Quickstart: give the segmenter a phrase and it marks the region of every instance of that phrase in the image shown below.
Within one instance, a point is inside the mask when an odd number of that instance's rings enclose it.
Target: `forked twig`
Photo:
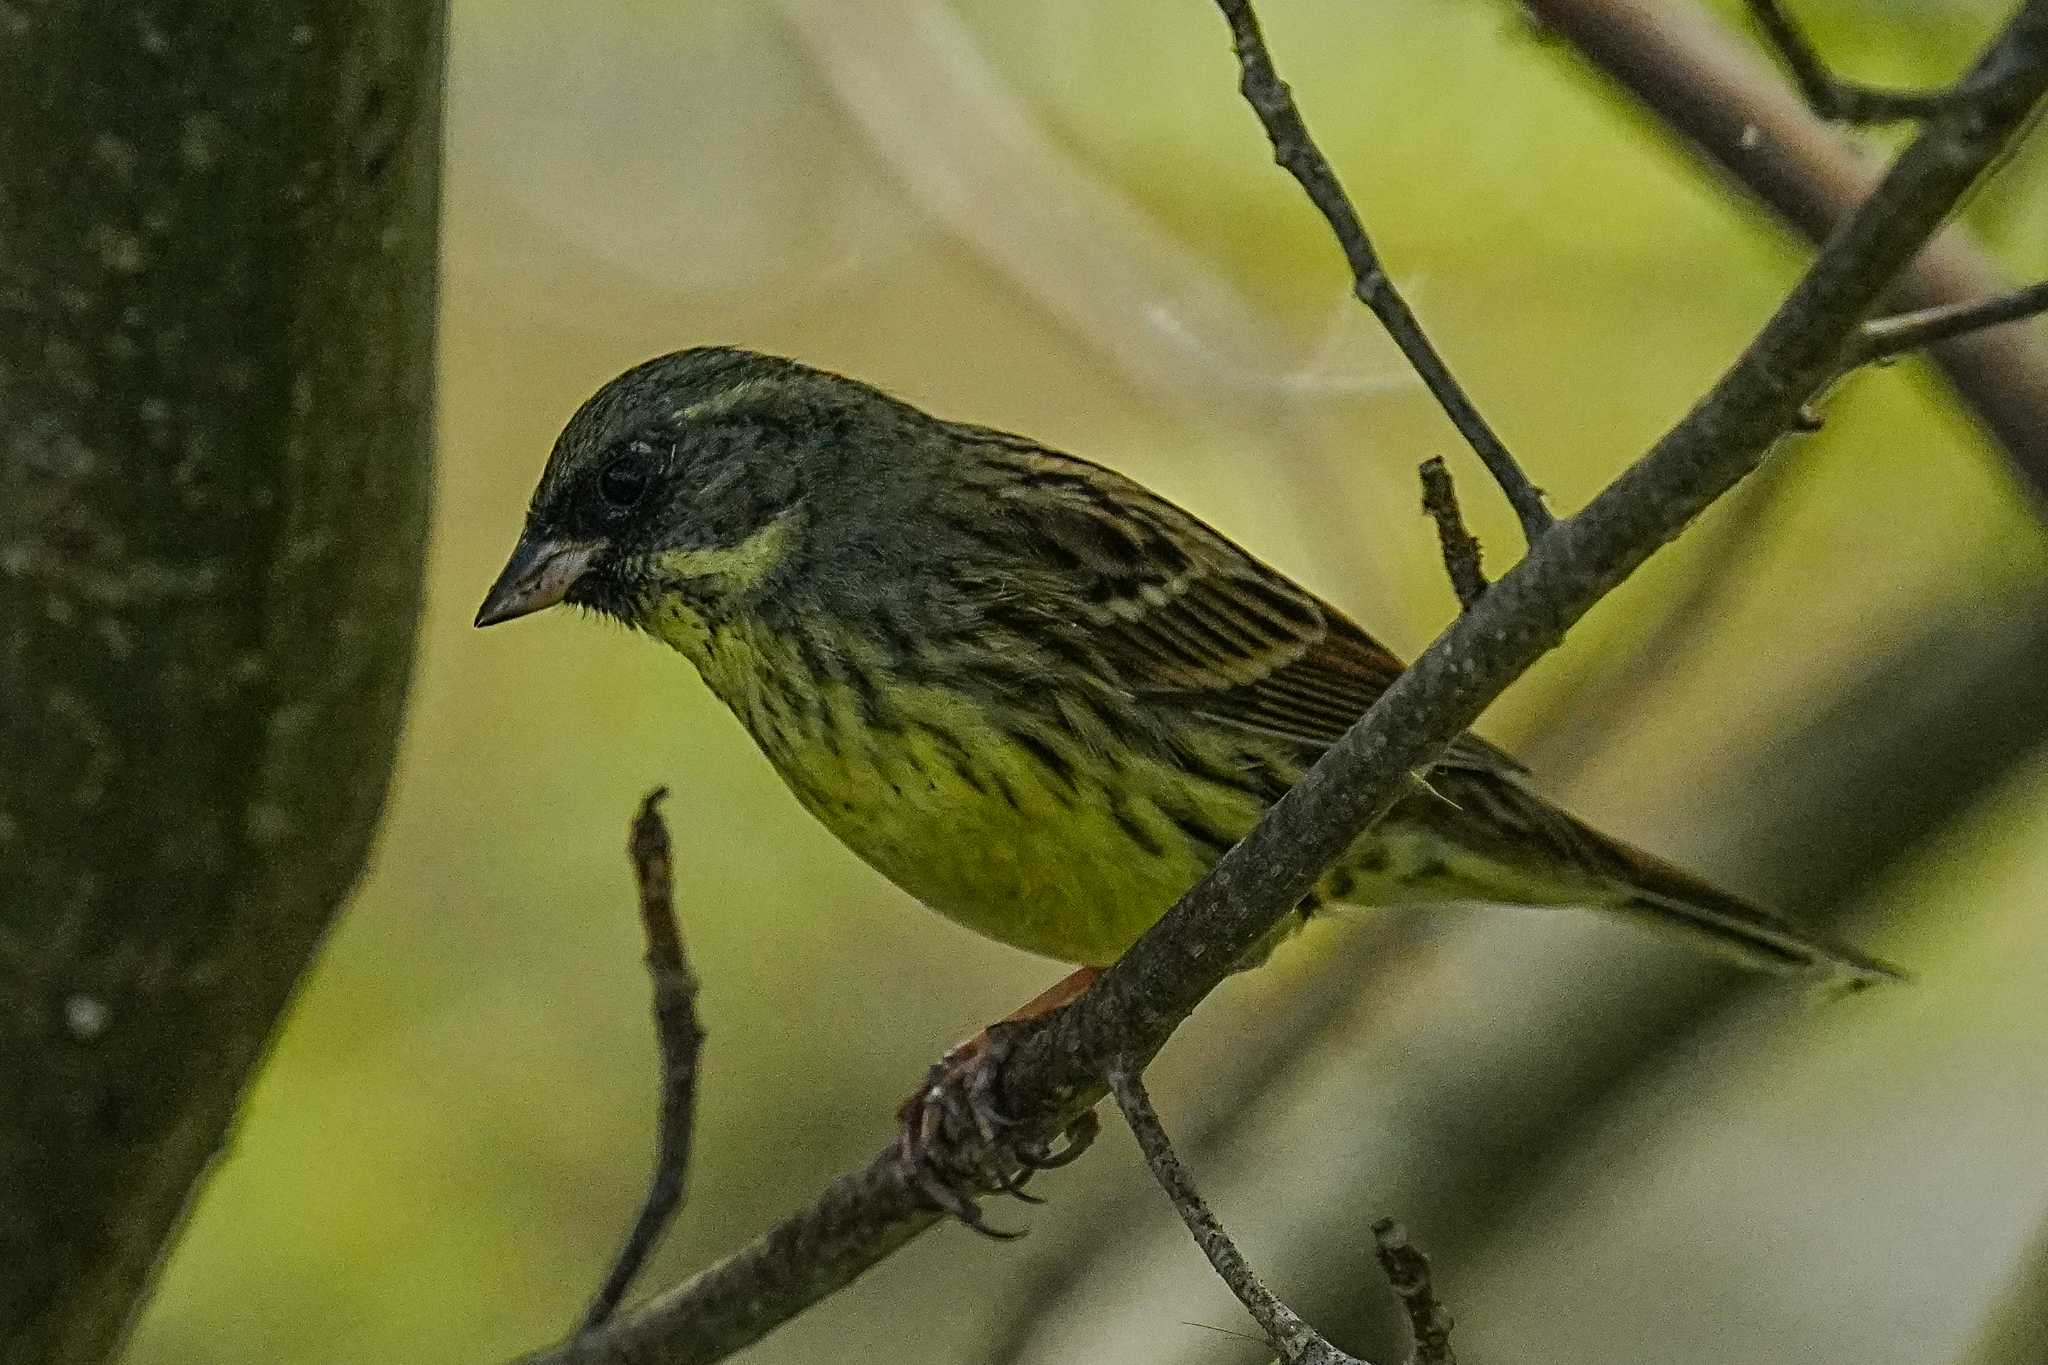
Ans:
[[[1808,35],[1779,0],[1749,0],[1749,8],[1760,28],[1781,57],[1804,98],[1817,116],[1832,121],[1855,124],[1872,124],[1926,118],[1966,105],[1975,94],[1964,81],[1932,91],[1906,91],[1875,86],[1842,78],[1831,70]]]
[[[1518,0],[1532,18],[1589,67],[1619,85],[1657,119],[1685,153],[1738,183],[1800,237],[1821,245],[1877,183],[1877,168],[1814,113],[1796,89],[1708,11],[1703,0]],[[1942,343],[1929,355],[1968,412],[1993,436],[2036,501],[2048,505],[2048,338],[2035,339],[2020,329],[2002,328]],[[2000,296],[2011,287],[1963,228],[1953,224],[1933,237],[1899,278],[1888,303],[1898,312]]]
[[[1277,162],[1299,182],[1331,227],[1352,270],[1356,296],[1371,309],[1455,425],[1489,470],[1518,516],[1526,539],[1532,544],[1556,521],[1542,495],[1476,408],[1433,345],[1384,268],[1356,210],[1326,158],[1315,144],[1285,82],[1278,76],[1249,0],[1216,0],[1231,30],[1241,72],[1240,90],[1266,130]]]

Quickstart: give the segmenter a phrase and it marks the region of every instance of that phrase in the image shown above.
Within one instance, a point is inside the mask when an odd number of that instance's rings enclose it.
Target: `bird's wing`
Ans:
[[[1003,462],[1018,476],[988,489],[1018,533],[1014,542],[1063,580],[1092,647],[1134,694],[1180,706],[1213,721],[1287,739],[1318,752],[1336,741],[1404,670],[1401,660],[1343,614],[1195,517],[1118,474],[1081,460],[1020,442],[1005,445]],[[1444,761],[1490,772],[1521,772],[1521,764],[1487,742],[1469,735],[1456,740]]]

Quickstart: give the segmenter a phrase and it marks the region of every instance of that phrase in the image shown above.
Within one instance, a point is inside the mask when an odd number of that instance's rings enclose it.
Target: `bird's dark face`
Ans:
[[[781,359],[731,349],[709,348],[671,354],[645,363],[605,385],[575,414],[557,441],[534,496],[522,536],[475,619],[478,626],[497,624],[566,601],[651,629],[649,616],[676,600],[709,601],[760,585],[787,559],[802,531],[804,495],[833,462],[831,453],[852,383]]]

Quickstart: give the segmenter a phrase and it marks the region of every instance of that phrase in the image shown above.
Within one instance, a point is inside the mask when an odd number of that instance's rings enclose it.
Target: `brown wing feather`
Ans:
[[[1001,433],[956,427],[956,435],[985,447],[993,473],[974,487],[978,499],[993,499],[1011,577],[1036,577],[1065,623],[1081,626],[1088,655],[1113,671],[1116,683],[1138,696],[1184,707],[1214,722],[1292,741],[1309,757],[1332,744],[1402,673],[1400,660],[1333,607],[1258,560],[1194,517],[1110,471]],[[1801,927],[1720,891],[1577,820],[1523,785],[1520,764],[1484,741],[1467,734],[1454,743],[1410,812],[1463,849],[1492,857],[1505,876],[1503,899],[1519,899],[1548,871],[1556,885],[1541,903],[1584,901],[1681,930],[1746,964],[1768,970],[1842,975],[1854,985],[1899,974],[1881,962],[1817,939]]]
[[[1290,740],[1318,753],[1336,741],[1404,670],[1401,660],[1343,614],[1192,515],[1111,470],[998,433],[967,429],[1010,476],[985,490],[1030,525],[1031,539],[1073,588],[1093,644],[1121,682],[1137,695],[1185,707],[1211,720]],[[1484,741],[1466,735],[1455,744],[1446,762],[1491,771],[1520,771],[1520,764]]]

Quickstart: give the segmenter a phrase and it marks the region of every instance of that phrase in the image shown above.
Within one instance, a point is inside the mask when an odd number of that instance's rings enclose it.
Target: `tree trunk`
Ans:
[[[98,1362],[114,1351],[322,934],[362,866],[390,771],[418,615],[429,478],[444,11],[441,0],[340,0],[218,5],[198,0],[16,0],[0,6],[0,1362]]]

